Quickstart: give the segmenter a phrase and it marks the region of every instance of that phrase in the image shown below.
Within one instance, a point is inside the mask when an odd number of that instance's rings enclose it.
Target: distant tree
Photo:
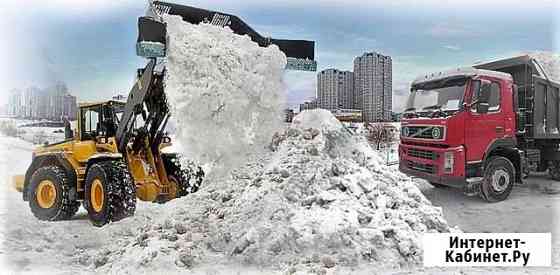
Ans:
[[[6,136],[16,137],[17,135],[17,128],[14,122],[12,121],[1,121],[0,124],[0,133],[1,133]]]
[[[390,124],[382,123],[366,123],[367,134],[367,138],[368,142],[376,148],[376,150],[380,150],[383,145],[388,145],[396,140],[396,128]]]

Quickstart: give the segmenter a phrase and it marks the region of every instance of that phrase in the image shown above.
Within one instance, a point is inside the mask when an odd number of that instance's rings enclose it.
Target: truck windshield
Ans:
[[[434,84],[421,87],[417,87],[413,89],[408,99],[405,111],[408,112],[426,112],[430,110],[452,111],[456,111],[460,110],[462,106],[466,83],[466,80],[456,81],[444,82],[439,85]]]

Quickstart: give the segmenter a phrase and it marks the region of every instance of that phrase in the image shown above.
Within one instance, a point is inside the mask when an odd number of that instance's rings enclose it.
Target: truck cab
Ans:
[[[497,197],[505,199],[511,190],[512,185],[516,180],[516,166],[519,166],[518,155],[516,151],[516,114],[514,104],[514,83],[511,75],[506,73],[472,68],[466,68],[419,77],[412,84],[411,91],[401,123],[401,141],[399,150],[400,170],[407,174],[425,179],[436,187],[447,186],[461,188],[468,194],[480,194],[480,185],[484,178],[483,167],[489,156],[488,152],[495,148],[508,148],[499,154],[506,156],[499,159],[499,163],[506,162],[504,169],[498,169],[492,176],[491,189]]]

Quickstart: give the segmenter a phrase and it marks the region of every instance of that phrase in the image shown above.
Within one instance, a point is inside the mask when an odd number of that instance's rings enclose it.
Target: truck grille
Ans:
[[[410,169],[422,172],[433,174],[435,174],[437,169],[436,170],[436,166],[432,164],[424,164],[411,161],[407,161],[407,165],[409,168]]]
[[[444,128],[442,127],[428,126],[405,126],[407,129],[407,131],[402,131],[406,133],[405,137],[411,138],[426,139],[443,139],[444,133]],[[434,138],[434,129],[438,127],[439,133],[439,138]]]
[[[438,154],[434,152],[426,150],[411,148],[409,149],[408,150],[408,155],[413,157],[425,159],[435,160],[438,158]]]

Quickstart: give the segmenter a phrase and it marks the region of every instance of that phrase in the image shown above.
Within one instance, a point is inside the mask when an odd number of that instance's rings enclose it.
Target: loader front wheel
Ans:
[[[182,197],[195,192],[199,189],[201,185],[205,175],[202,169],[193,163],[189,163],[186,167],[180,162],[178,155],[174,154],[163,154],[162,157],[168,176],[168,180],[173,184],[177,186],[176,198]]]
[[[102,226],[110,222],[119,220],[133,215],[136,207],[136,197],[135,186],[127,169],[126,164],[119,160],[109,160],[100,162],[92,165],[88,170],[85,183],[85,193],[84,206],[88,212],[89,220],[96,226]]]
[[[70,185],[70,181],[65,171],[61,168],[57,166],[47,166],[36,170],[32,176],[29,189],[32,193],[30,197],[29,204],[32,212],[38,219],[50,221],[65,220],[72,218],[79,208],[79,204],[75,199],[75,189]]]

